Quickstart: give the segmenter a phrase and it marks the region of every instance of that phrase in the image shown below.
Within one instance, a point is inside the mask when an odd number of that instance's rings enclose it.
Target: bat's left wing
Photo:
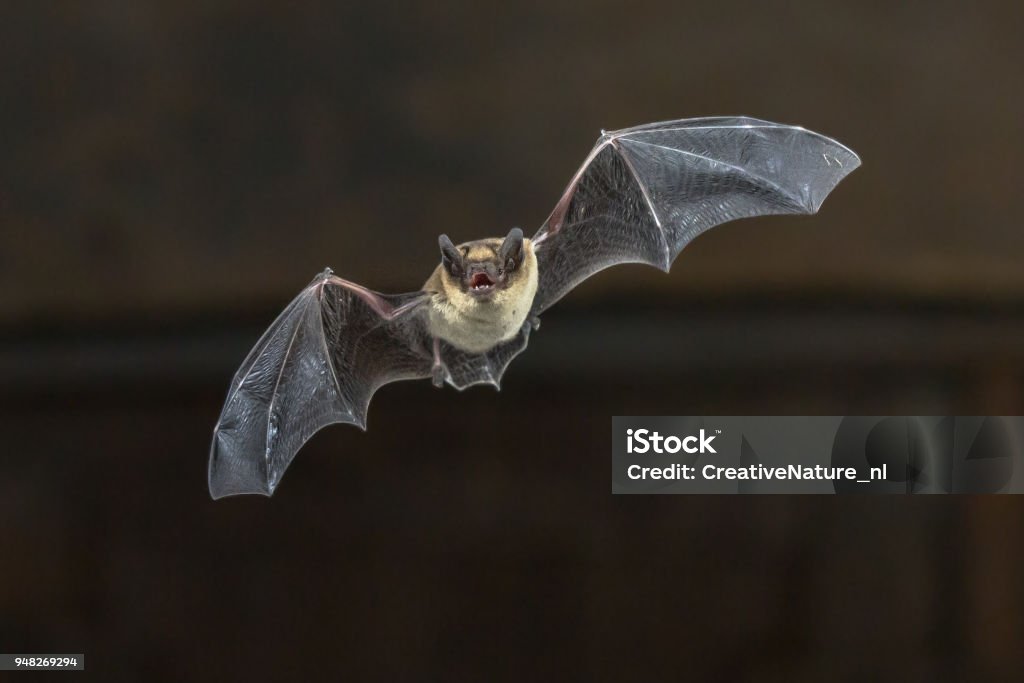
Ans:
[[[428,296],[424,291],[398,295],[380,294],[333,275],[329,269],[315,278],[285,309],[257,343],[235,375],[213,434],[209,463],[209,489],[213,498],[246,493],[271,495],[298,450],[316,431],[331,423],[350,423],[365,429],[370,400],[378,388],[393,381],[431,377],[431,343],[423,322],[423,306]]]
[[[802,128],[749,118],[714,117],[650,124],[603,134],[534,239],[541,280],[531,313],[540,314],[590,275],[618,263],[647,263],[667,272],[678,253],[698,235],[716,225],[733,219],[770,214],[813,214],[836,185],[861,162],[854,152],[834,140]]]
[[[213,498],[246,493],[272,494],[299,449],[318,430],[332,423],[353,424],[365,429],[370,400],[378,388],[390,382],[427,378],[434,375],[432,341],[424,321],[424,306],[431,295],[422,291],[396,295],[384,295],[338,277],[328,269],[316,277],[285,309],[257,343],[235,375],[213,434],[208,469],[209,490]],[[509,362],[526,347],[531,325],[527,322],[516,337],[482,354],[465,353],[441,341],[439,351],[445,380],[459,390],[478,383],[497,386]]]

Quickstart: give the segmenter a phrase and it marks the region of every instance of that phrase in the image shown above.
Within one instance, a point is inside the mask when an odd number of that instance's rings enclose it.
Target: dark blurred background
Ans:
[[[631,680],[665,671],[697,681],[1008,680],[1016,676],[1024,630],[1024,505],[1016,497],[613,497],[609,493],[610,417],[633,414],[1018,414],[1024,411],[1024,248],[1018,206],[1024,94],[1019,85],[1024,14],[1020,2],[549,2],[314,5],[288,2],[97,0],[0,4],[0,652],[86,652],[88,670],[105,680],[296,680],[340,673],[356,680]],[[382,292],[415,290],[437,262],[436,235],[444,230],[458,241],[540,225],[602,128],[716,114],[740,114],[805,125],[852,146],[865,162],[814,215],[727,223],[685,249],[670,276],[642,267],[619,267],[587,282],[546,316],[544,328],[508,372],[503,390],[435,391],[427,381],[388,386],[375,399],[368,433],[337,425],[318,434],[297,458],[274,498],[208,499],[205,477],[209,439],[231,376],[253,342],[286,302],[324,265]]]

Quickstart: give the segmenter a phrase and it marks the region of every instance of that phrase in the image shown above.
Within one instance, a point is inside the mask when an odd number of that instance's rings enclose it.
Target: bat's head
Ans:
[[[514,227],[504,239],[494,238],[470,242],[457,246],[443,233],[439,238],[443,269],[450,283],[480,301],[490,300],[496,293],[513,286],[523,278],[522,268],[526,255],[523,231]]]

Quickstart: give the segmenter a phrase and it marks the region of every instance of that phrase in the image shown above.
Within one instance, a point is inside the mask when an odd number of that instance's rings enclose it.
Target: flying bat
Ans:
[[[439,239],[441,262],[419,292],[384,295],[324,270],[290,303],[258,341],[234,377],[213,435],[207,477],[212,498],[245,493],[272,494],[298,450],[316,431],[331,423],[351,423],[365,430],[368,407],[375,390],[393,381],[430,378],[439,387],[447,383],[459,390],[479,383],[497,387],[511,360],[526,348],[531,331],[539,329],[540,315],[585,279],[611,265],[643,262],[666,271],[688,242],[713,226],[738,218],[774,214],[814,214],[835,186],[861,163],[856,153],[836,141],[806,129],[756,119],[715,117],[654,123],[602,134],[537,233],[529,239],[516,227],[505,236],[456,245],[444,234]]]

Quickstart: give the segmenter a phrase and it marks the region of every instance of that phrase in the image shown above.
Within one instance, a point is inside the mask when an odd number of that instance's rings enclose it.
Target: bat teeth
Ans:
[[[470,279],[470,288],[476,291],[485,290],[490,288],[495,284],[487,274],[483,273],[477,273]]]

